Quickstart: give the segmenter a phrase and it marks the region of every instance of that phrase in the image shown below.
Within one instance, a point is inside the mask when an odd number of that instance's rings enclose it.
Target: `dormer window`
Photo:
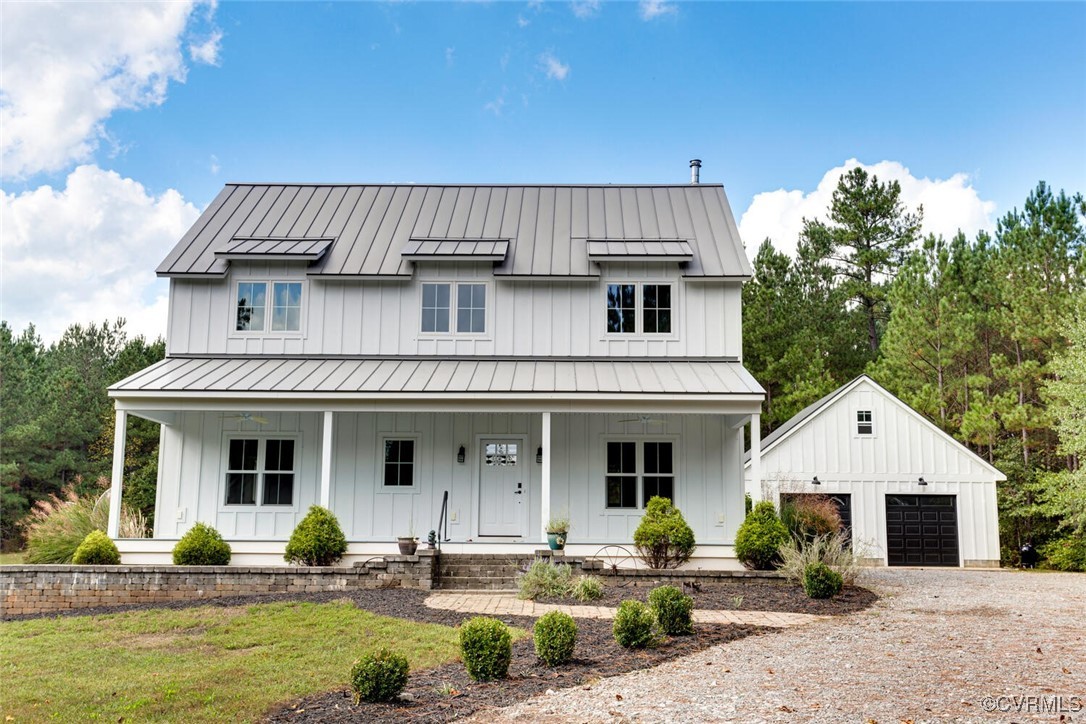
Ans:
[[[422,333],[447,333],[451,331],[452,320],[455,319],[455,332],[463,334],[484,334],[486,330],[486,307],[487,285],[482,283],[423,283],[422,288],[422,310],[421,329]],[[454,298],[456,302],[456,315],[452,314],[451,305]]]
[[[299,332],[301,327],[302,282],[282,282],[246,281],[238,283],[235,330],[241,332]],[[270,301],[268,297],[268,289],[270,285],[272,293]]]
[[[670,334],[672,330],[672,293],[671,284],[646,283],[608,284],[607,289],[607,334]]]
[[[858,435],[862,435],[866,436],[873,435],[873,422],[872,411],[868,410],[859,410],[857,413],[857,426],[856,430]]]

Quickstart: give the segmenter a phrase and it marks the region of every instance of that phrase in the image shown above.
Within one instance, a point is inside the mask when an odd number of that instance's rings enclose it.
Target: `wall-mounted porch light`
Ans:
[[[461,445],[458,450],[457,457],[457,463],[461,464],[465,463],[466,457],[466,453],[465,446]]]
[[[542,446],[537,448],[536,461],[537,463],[541,464],[543,460],[543,450]]]
[[[818,478],[817,476],[814,476],[811,482],[811,484],[816,485],[820,485],[821,483]]]
[[[924,486],[928,485],[927,481],[922,477],[920,477],[918,481],[918,485]]]

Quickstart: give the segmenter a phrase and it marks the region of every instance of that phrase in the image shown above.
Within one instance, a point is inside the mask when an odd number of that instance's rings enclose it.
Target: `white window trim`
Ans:
[[[230,304],[229,338],[304,338],[308,305],[308,283],[305,279],[263,276],[249,278],[237,277],[232,280]],[[261,283],[266,284],[265,328],[261,330],[237,330],[237,317],[239,284]],[[276,284],[296,283],[301,285],[301,304],[299,314],[299,330],[270,330],[274,304],[274,286]]]
[[[299,509],[299,488],[300,479],[299,468],[301,456],[301,443],[300,436],[293,434],[270,432],[235,432],[225,435],[222,450],[222,466],[219,477],[219,490],[220,512],[235,512],[248,510],[295,511]],[[265,467],[267,440],[291,440],[294,444],[293,471],[294,479],[291,504],[263,504],[264,476],[268,472]],[[255,492],[255,502],[251,504],[226,502],[228,492],[226,478],[229,471],[229,448],[232,440],[257,440],[258,444],[256,471],[257,481]],[[289,471],[270,471],[276,474]]]
[[[604,281],[601,292],[603,311],[603,335],[602,340],[610,341],[619,340],[669,340],[678,338],[678,318],[676,314],[676,309],[681,302],[679,298],[681,285],[674,279],[655,280],[642,278],[635,280],[617,280],[611,279]],[[607,293],[607,288],[613,285],[635,285],[635,332],[629,333],[607,331],[608,298]],[[665,286],[671,287],[671,331],[663,333],[657,332],[647,333],[643,331],[644,321],[643,316],[644,308],[643,289],[644,285]]]
[[[417,494],[421,493],[420,476],[421,455],[420,436],[416,433],[405,433],[383,432],[378,434],[376,450],[375,488],[376,494]],[[389,440],[411,440],[414,444],[414,457],[412,463],[412,486],[386,486],[384,482],[385,465],[384,454],[385,442]]]
[[[494,310],[494,291],[492,282],[485,280],[453,279],[427,279],[421,280],[418,290],[417,341],[452,339],[466,339],[482,341],[488,341],[493,339]],[[484,309],[484,333],[456,332],[456,327],[458,312],[458,293],[457,287],[461,285],[481,285],[485,287],[486,305]],[[423,309],[423,285],[449,285],[450,289],[449,326],[449,331],[443,332],[422,330]]]
[[[680,491],[680,483],[682,467],[678,434],[638,434],[636,435],[606,435],[601,438],[603,469],[601,498],[604,514],[617,515],[643,514],[645,510],[644,489],[644,442],[667,442],[672,444],[673,471],[670,475],[673,479],[673,503],[679,507]],[[635,450],[636,478],[636,506],[632,508],[607,507],[607,447],[608,442],[634,442],[636,446]]]
[[[875,421],[874,408],[860,409],[858,408],[853,411],[852,416],[851,423],[853,427],[853,437],[862,439],[873,438],[877,437],[877,429]],[[858,412],[868,412],[871,417],[870,423],[871,429],[871,433],[863,433],[859,432],[859,425]]]

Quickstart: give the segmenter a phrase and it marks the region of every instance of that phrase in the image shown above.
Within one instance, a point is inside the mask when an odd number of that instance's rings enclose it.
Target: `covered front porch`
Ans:
[[[694,567],[722,567],[734,564],[731,547],[744,513],[742,462],[745,426],[752,423],[756,440],[761,389],[711,394],[636,391],[622,394],[569,391],[402,393],[395,395],[358,391],[327,394],[311,388],[291,395],[269,389],[252,392],[174,389],[164,379],[141,388],[133,377],[112,390],[117,406],[116,461],[122,461],[128,414],[158,421],[162,426],[154,538],[117,541],[127,563],[167,563],[174,542],[196,521],[214,525],[234,547],[234,565],[279,564],[288,536],[313,503],[333,510],[350,542],[346,563],[395,552],[397,536],[416,536],[424,546],[430,530],[438,531],[443,552],[524,553],[546,546],[546,525],[553,515],[570,519],[569,554],[590,557],[611,544],[632,548],[632,537],[651,493],[674,498],[699,540]],[[123,466],[114,467],[113,500],[123,494]],[[109,535],[118,537],[114,514]]]

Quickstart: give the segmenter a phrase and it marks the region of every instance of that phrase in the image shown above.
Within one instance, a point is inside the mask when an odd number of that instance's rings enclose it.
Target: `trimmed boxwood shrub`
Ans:
[[[572,616],[559,611],[551,611],[538,619],[534,626],[534,643],[537,656],[547,665],[554,666],[568,662],[572,657],[575,646],[577,633],[577,626]]]
[[[284,557],[287,562],[310,566],[330,566],[340,560],[347,549],[347,542],[336,518],[332,512],[320,506],[312,505],[305,517],[294,530],[287,545]]]
[[[211,565],[224,566],[229,564],[231,556],[231,547],[223,539],[220,533],[214,527],[198,522],[186,532],[174,547],[172,553],[172,557],[174,565]]]
[[[778,517],[772,502],[762,501],[756,504],[737,532],[735,542],[735,554],[746,567],[757,570],[771,570],[780,560],[778,552],[781,546],[790,541],[790,534]]]
[[[468,673],[473,680],[482,681],[505,678],[512,658],[512,637],[507,625],[491,617],[474,617],[460,626],[459,639],[461,655]]]
[[[804,571],[803,586],[806,593],[810,598],[821,599],[831,598],[841,591],[843,584],[843,577],[824,563],[816,562],[808,565]]]
[[[354,699],[356,704],[362,701],[371,702],[387,702],[396,699],[406,685],[408,678],[409,665],[406,657],[387,648],[383,648],[374,653],[363,656],[353,664],[350,674],[350,682],[355,694]]]
[[[646,511],[633,537],[640,557],[652,569],[675,568],[689,560],[696,546],[694,533],[683,517],[680,510],[667,498],[653,496],[646,505]]]
[[[649,603],[654,612],[661,630],[668,635],[685,635],[693,632],[692,615],[694,600],[691,596],[684,594],[679,588],[669,585],[663,585],[652,590],[649,595]]]
[[[657,636],[655,616],[651,608],[642,602],[635,600],[626,600],[621,602],[616,612],[613,625],[613,634],[617,642],[625,648],[643,648],[652,644],[656,641]]]
[[[73,563],[79,565],[118,565],[120,561],[120,553],[114,542],[102,531],[94,530],[87,535],[77,548],[73,556]]]

